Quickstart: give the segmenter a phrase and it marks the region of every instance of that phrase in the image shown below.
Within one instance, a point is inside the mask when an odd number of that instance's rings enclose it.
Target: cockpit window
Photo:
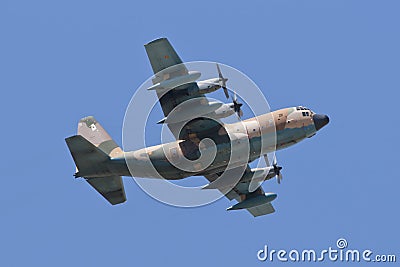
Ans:
[[[295,110],[310,110],[310,109],[305,107],[299,106],[295,108],[297,109]]]
[[[305,107],[299,106],[295,108],[297,109],[296,110],[300,111],[298,110],[303,110],[312,111],[310,109]]]
[[[302,115],[305,116],[310,116],[310,113],[308,112],[302,112]]]

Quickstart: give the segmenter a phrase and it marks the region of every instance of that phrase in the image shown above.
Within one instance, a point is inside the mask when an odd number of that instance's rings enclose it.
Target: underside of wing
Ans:
[[[175,78],[187,76],[189,72],[167,38],[159,38],[145,45],[145,48],[154,73],[153,84],[155,85],[161,82],[170,81]],[[166,118],[172,110],[180,104],[190,99],[198,97],[204,97],[204,95],[197,93],[198,89],[197,83],[193,81],[194,82],[188,82],[180,85],[178,90],[173,86],[167,90],[162,86],[159,87],[164,90],[156,90],[159,100],[165,116]]]
[[[251,170],[247,164],[243,175],[235,185],[231,185],[230,181],[221,181],[217,180],[220,176],[219,174],[210,174],[205,176],[210,182],[209,186],[204,187],[205,190],[212,189],[217,189],[221,191],[229,200],[235,200],[239,202],[226,210],[237,210],[246,209],[255,217],[256,217],[273,213],[275,210],[271,203],[276,197],[276,193],[265,193],[260,185],[254,192],[249,192],[250,181],[244,178],[251,174]],[[232,179],[231,181],[237,181],[237,179]]]
[[[183,63],[181,59],[176,52],[170,43],[167,38],[161,38],[154,40],[145,45],[145,48],[151,64],[154,74],[156,74],[163,70],[176,65]]]
[[[218,131],[220,125],[210,120],[202,119],[196,119],[211,112],[217,108],[218,104],[209,102],[207,98],[200,92],[196,81],[188,78],[198,77],[190,72],[182,61],[169,41],[165,38],[161,38],[144,45],[154,73],[153,83],[153,87],[156,92],[165,117],[158,123],[166,123],[176,139],[187,139],[191,133],[196,133],[201,131],[206,132],[211,129]],[[166,87],[166,84],[171,87]]]
[[[271,203],[268,203],[261,205],[251,208],[246,209],[255,217],[256,217],[273,213],[275,212],[275,210]]]

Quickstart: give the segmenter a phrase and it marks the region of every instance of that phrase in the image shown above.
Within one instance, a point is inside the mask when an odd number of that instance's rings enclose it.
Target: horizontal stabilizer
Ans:
[[[107,162],[110,158],[105,152],[90,142],[80,135],[76,135],[65,139],[78,170],[74,177],[84,177],[89,184],[113,205],[125,202],[126,200],[122,179],[120,176],[112,176],[96,177],[96,175],[100,175],[108,172],[107,167]]]
[[[126,201],[126,197],[122,180],[122,177],[118,176],[110,176],[108,177],[90,178],[86,179],[87,182],[108,201],[113,205],[119,204],[124,202]]]
[[[86,175],[92,175],[106,170],[107,169],[102,170],[101,168],[106,168],[105,164],[101,164],[109,160],[109,156],[97,147],[80,135],[76,135],[66,138],[65,140],[77,167],[78,171],[75,177],[82,177]]]

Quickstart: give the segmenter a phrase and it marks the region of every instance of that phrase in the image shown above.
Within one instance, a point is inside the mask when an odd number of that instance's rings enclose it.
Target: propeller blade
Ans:
[[[226,86],[226,82],[228,79],[223,77],[223,76],[218,63],[216,64],[217,68],[218,74],[220,81],[219,85],[223,88],[226,98],[229,99],[229,95],[228,90]]]
[[[278,166],[276,158],[276,156],[274,155],[272,167],[273,167],[278,184],[280,184],[283,178],[283,176],[281,172],[282,168],[281,166]],[[267,167],[271,167],[268,156],[266,153],[264,156],[264,159],[266,163]]]
[[[221,80],[224,80],[224,78],[221,71],[218,63],[216,64],[219,77]]]
[[[234,93],[233,100],[234,111],[235,111],[237,115],[239,120],[240,120],[243,115],[243,110],[242,112],[241,107],[243,104],[238,102],[237,100],[237,96],[235,91]]]
[[[229,95],[227,87],[223,86],[222,88],[223,88],[226,98],[229,99]]]
[[[280,184],[282,179],[283,179],[283,177],[281,171],[282,167],[275,165],[274,166],[276,169],[276,175],[278,184]]]
[[[276,156],[274,155],[273,161],[273,165],[272,165],[274,169],[276,176],[278,184],[280,184],[282,179],[283,179],[283,177],[281,171],[282,167],[280,166],[278,166]]]

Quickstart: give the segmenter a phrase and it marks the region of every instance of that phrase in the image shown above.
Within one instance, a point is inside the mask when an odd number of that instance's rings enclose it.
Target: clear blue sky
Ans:
[[[378,253],[396,253],[400,257],[398,198],[400,183],[398,170],[399,150],[400,30],[399,1],[312,0],[228,1],[38,1],[2,0],[0,4],[0,47],[1,129],[0,260],[0,266],[173,266],[267,266],[269,262],[259,263],[255,253],[266,244],[275,249],[323,249],[334,245],[338,237],[346,237],[351,248],[370,249]],[[206,60],[222,62],[243,71],[261,87],[273,109],[290,106],[303,105],[330,116],[332,122],[315,137],[278,154],[279,163],[284,167],[284,181],[279,187],[274,180],[264,183],[264,189],[279,194],[274,203],[277,210],[275,214],[254,219],[246,212],[226,212],[225,208],[231,205],[226,198],[205,207],[191,209],[175,208],[159,203],[145,194],[131,178],[124,178],[128,203],[112,208],[83,181],[72,177],[75,167],[63,139],[76,133],[77,122],[82,116],[94,115],[120,144],[124,111],[135,89],[152,74],[143,45],[150,40],[163,36],[168,37],[184,60]],[[338,266],[342,264],[326,262],[325,266]]]

